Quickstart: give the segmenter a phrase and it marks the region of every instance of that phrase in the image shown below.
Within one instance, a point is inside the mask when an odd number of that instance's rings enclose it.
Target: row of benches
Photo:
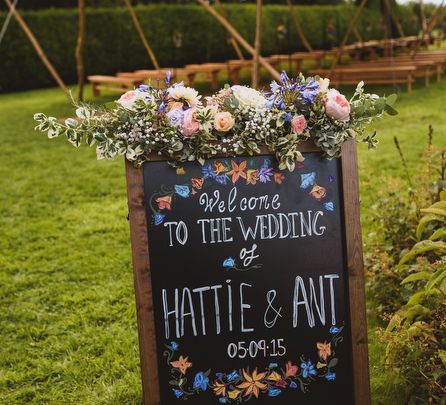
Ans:
[[[393,83],[405,83],[409,92],[415,78],[424,78],[425,86],[429,85],[431,76],[435,74],[437,79],[440,80],[445,62],[446,55],[444,51],[419,52],[413,57],[408,54],[403,54],[397,57],[378,57],[378,50],[388,46],[393,46],[397,49],[410,51],[420,39],[416,37],[407,37],[388,41],[369,41],[361,44],[357,43],[347,46],[344,51],[351,61],[347,66],[339,66],[330,74],[332,82],[337,85],[354,83],[360,80],[378,84]],[[245,68],[252,69],[253,60],[242,60],[238,59],[220,63],[191,64],[180,68],[153,70],[139,70],[132,72],[122,72],[114,76],[95,75],[87,77],[92,84],[94,97],[99,95],[102,90],[112,91],[121,93],[134,88],[143,83],[150,81],[162,80],[169,69],[176,81],[183,80],[193,87],[198,74],[203,74],[210,83],[213,91],[218,89],[218,76],[223,71],[227,71],[231,84],[240,84],[240,71]],[[329,71],[322,68],[327,57],[333,56],[338,50],[318,50],[310,52],[299,52],[283,55],[274,55],[264,58],[279,71],[281,63],[295,64],[296,72],[302,71],[302,63],[309,60],[314,62],[315,68],[309,72],[313,75],[328,76]],[[375,49],[369,53],[370,60],[366,62],[361,62],[355,53],[357,49],[366,50]]]

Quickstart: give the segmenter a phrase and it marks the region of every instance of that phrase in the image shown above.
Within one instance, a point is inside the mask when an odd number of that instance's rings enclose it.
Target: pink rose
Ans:
[[[291,122],[292,128],[294,132],[298,135],[301,135],[304,131],[307,126],[307,123],[305,117],[302,115],[296,115],[292,118]]]
[[[134,106],[134,104],[136,100],[143,99],[145,98],[145,94],[143,92],[136,90],[132,90],[123,94],[117,102],[123,106],[123,107],[131,110]]]
[[[200,126],[199,122],[196,120],[195,116],[196,112],[194,108],[190,108],[184,112],[183,123],[182,131],[185,136],[189,137],[191,136],[199,130],[199,126]]]
[[[348,121],[350,118],[350,106],[347,100],[344,95],[340,94],[336,89],[330,89],[327,93],[327,99],[325,103],[325,111],[328,116],[334,119],[342,121]]]
[[[215,125],[215,130],[222,132],[227,132],[233,128],[234,124],[234,119],[232,115],[228,112],[219,112],[215,114],[214,126]]]

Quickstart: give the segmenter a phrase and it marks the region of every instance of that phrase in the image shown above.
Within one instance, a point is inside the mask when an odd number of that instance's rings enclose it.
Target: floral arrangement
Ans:
[[[209,392],[218,399],[219,404],[237,404],[258,398],[264,395],[268,397],[277,397],[287,390],[299,390],[304,393],[310,391],[310,385],[318,380],[332,382],[337,378],[335,368],[340,361],[336,356],[336,352],[339,345],[343,340],[342,332],[344,327],[332,326],[329,330],[331,337],[330,341],[316,342],[315,347],[317,351],[316,362],[302,355],[298,361],[288,359],[282,366],[276,363],[271,363],[261,372],[257,367],[250,371],[248,367],[228,372],[212,372],[212,370],[191,372],[193,364],[189,357],[180,354],[180,345],[174,341],[165,346],[164,356],[170,373],[170,379],[169,383],[172,387],[172,396],[180,400],[187,400],[192,397],[202,395]]]
[[[95,145],[98,159],[112,159],[120,154],[139,165],[150,158],[153,153],[165,156],[168,160],[180,162],[196,160],[203,164],[206,159],[219,155],[225,156],[252,155],[265,148],[279,160],[279,168],[293,170],[296,163],[304,159],[298,149],[299,143],[311,138],[324,152],[328,158],[339,157],[343,142],[353,138],[367,142],[371,148],[376,146],[375,133],[365,135],[366,125],[384,113],[395,114],[393,107],[397,96],[381,97],[363,92],[363,82],[359,83],[353,97],[349,100],[335,89],[329,87],[329,80],[316,77],[305,79],[302,74],[292,79],[282,72],[281,83],[272,82],[268,94],[248,87],[237,85],[231,87],[227,86],[212,96],[203,98],[196,90],[181,83],[171,84],[171,75],[167,73],[164,86],[143,85],[122,95],[118,101],[101,107],[75,103],[77,119],[71,118],[61,122],[42,113],[35,114],[34,118],[37,122],[36,130],[47,133],[50,139],[64,134],[70,143],[78,148],[84,140],[89,146]]]

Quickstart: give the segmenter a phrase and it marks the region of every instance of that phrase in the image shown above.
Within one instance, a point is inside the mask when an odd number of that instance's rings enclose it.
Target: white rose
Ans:
[[[137,90],[132,90],[123,94],[117,102],[122,106],[127,109],[132,110],[136,101],[138,100],[145,99],[145,93],[142,92]]]
[[[236,98],[242,108],[247,108],[252,107],[250,108],[260,109],[265,108],[267,100],[260,92],[254,89],[245,86],[235,85],[231,87],[231,88],[235,98]]]

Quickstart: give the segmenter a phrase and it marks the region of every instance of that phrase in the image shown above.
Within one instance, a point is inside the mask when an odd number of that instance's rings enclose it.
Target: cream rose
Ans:
[[[342,121],[348,121],[350,118],[350,105],[345,96],[341,94],[335,89],[330,89],[327,93],[327,99],[325,103],[325,111],[328,116],[334,119]]]
[[[227,132],[233,128],[234,124],[234,119],[232,115],[228,112],[219,112],[215,114],[214,123],[214,125],[216,130],[222,132]]]
[[[242,108],[249,108],[249,107],[258,109],[259,108],[265,108],[267,101],[265,97],[258,91],[254,89],[245,86],[235,85],[231,87],[234,96],[237,100]]]

